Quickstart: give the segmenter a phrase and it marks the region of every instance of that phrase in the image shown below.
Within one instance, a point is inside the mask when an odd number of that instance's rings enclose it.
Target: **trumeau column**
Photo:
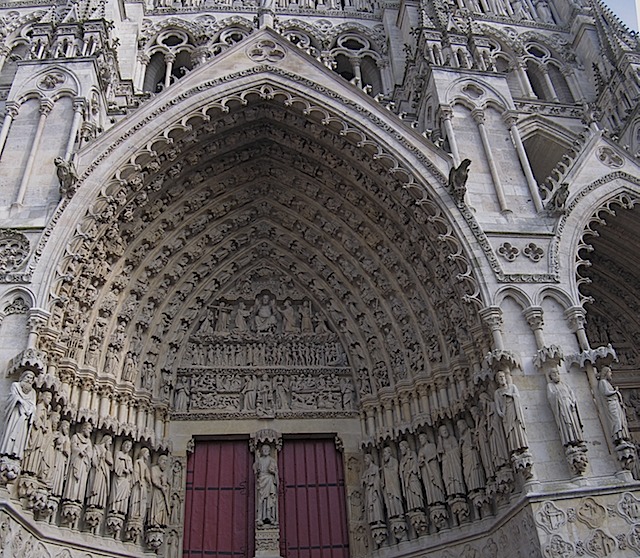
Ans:
[[[54,104],[50,99],[41,99],[40,103],[40,116],[25,168],[23,176],[16,199],[15,205],[20,206],[23,204],[28,184],[30,180],[32,171],[36,156],[39,150],[40,143],[47,117],[53,108]]]
[[[496,195],[501,212],[510,212],[506,200],[503,188],[500,180],[500,176],[493,155],[491,147],[486,130],[485,123],[485,118],[484,111],[480,109],[474,109],[471,113],[472,116],[477,125],[493,181]]]
[[[250,442],[250,449],[255,454],[254,471],[256,478],[256,493],[255,497],[256,513],[255,540],[256,558],[280,558],[279,518],[278,503],[279,478],[277,460],[278,451],[282,450],[282,441],[280,433],[269,429],[263,429],[252,436]]]
[[[455,137],[452,123],[453,113],[452,107],[448,105],[440,105],[440,111],[449,144],[453,158],[455,167],[459,167],[461,160],[457,144]]]
[[[505,111],[502,116],[510,131],[521,165],[523,169],[536,211],[543,211],[543,206],[538,186],[532,171],[522,140],[517,124],[518,116],[514,111]]]

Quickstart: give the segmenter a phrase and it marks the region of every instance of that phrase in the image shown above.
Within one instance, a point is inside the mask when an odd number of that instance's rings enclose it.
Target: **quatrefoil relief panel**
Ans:
[[[520,253],[519,249],[508,242],[504,242],[498,249],[498,253],[508,261],[512,263]]]
[[[283,60],[285,56],[285,53],[274,41],[267,39],[258,41],[248,48],[247,55],[250,59],[256,62],[270,62],[274,63]]]

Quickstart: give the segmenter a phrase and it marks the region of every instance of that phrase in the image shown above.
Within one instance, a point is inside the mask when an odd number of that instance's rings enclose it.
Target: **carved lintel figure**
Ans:
[[[610,367],[604,365],[600,372],[598,384],[598,391],[603,400],[605,413],[608,423],[611,437],[616,444],[630,439],[630,435],[622,396],[617,388],[612,385],[612,372]]]
[[[362,479],[365,503],[365,510],[367,521],[370,525],[378,525],[384,523],[383,502],[380,472],[379,468],[374,462],[371,454],[367,453],[364,457],[365,468],[362,475]]]
[[[177,381],[174,393],[174,410],[177,412],[184,412],[188,410],[190,396],[189,379],[184,377]]]
[[[298,325],[298,318],[297,313],[290,299],[284,301],[284,308],[277,308],[282,317],[282,332],[285,334],[292,334],[299,333],[300,329]]]
[[[156,527],[164,527],[168,524],[170,504],[169,501],[170,484],[167,473],[169,458],[167,455],[161,455],[158,459],[158,463],[151,468],[150,476],[151,486],[151,498],[149,510],[149,525]]]
[[[278,499],[277,495],[278,487],[278,472],[276,460],[271,454],[271,446],[265,443],[261,446],[254,465],[254,469],[256,476],[256,523],[259,528],[274,527],[278,525]]]
[[[234,328],[236,332],[243,332],[243,333],[248,331],[248,325],[247,320],[251,315],[251,311],[246,309],[246,306],[244,302],[240,301],[237,308],[234,321]]]
[[[463,477],[461,455],[458,441],[449,431],[448,426],[444,424],[439,427],[439,436],[437,450],[442,469],[442,475],[447,496],[451,497],[466,494]]]
[[[424,509],[424,502],[423,498],[416,453],[410,447],[407,441],[403,440],[399,445],[401,455],[400,468],[404,498],[407,506],[407,510]]]
[[[404,510],[402,502],[399,467],[397,459],[392,454],[390,446],[385,446],[383,450],[383,477],[384,498],[388,515],[390,518],[404,516]]]
[[[18,460],[23,458],[28,438],[32,420],[36,407],[36,393],[33,387],[35,376],[33,372],[27,370],[21,374],[20,381],[11,383],[10,392],[6,403],[5,427],[0,449],[0,455],[7,456]]]
[[[255,375],[250,375],[245,378],[245,382],[241,392],[243,397],[243,411],[256,411],[257,387],[257,380]]]
[[[79,178],[76,171],[75,166],[72,162],[64,160],[62,157],[57,157],[53,160],[56,167],[56,172],[59,182],[59,187],[61,196],[70,198],[74,195],[76,188],[76,184]]]
[[[464,159],[458,167],[452,167],[449,174],[448,185],[454,199],[459,202],[463,202],[467,190],[466,185],[468,178],[468,170],[471,163],[471,159]]]
[[[419,433],[420,448],[418,454],[418,462],[420,467],[428,505],[442,504],[446,501],[445,492],[440,469],[436,444],[430,441],[426,433]]]

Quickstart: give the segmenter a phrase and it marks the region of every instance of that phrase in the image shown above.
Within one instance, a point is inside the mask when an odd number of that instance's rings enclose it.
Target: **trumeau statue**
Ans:
[[[265,443],[261,445],[254,465],[254,469],[256,476],[256,511],[257,509],[256,521],[258,528],[278,526],[278,472],[276,460],[271,454],[271,446]]]
[[[402,492],[400,482],[400,473],[397,459],[392,454],[390,446],[385,446],[383,450],[383,460],[382,475],[383,481],[384,497],[388,516],[392,518],[402,516],[404,512],[402,501]]]
[[[5,455],[19,459],[23,457],[29,435],[32,418],[36,409],[36,393],[33,387],[35,376],[32,371],[24,371],[19,381],[11,384],[10,392],[6,403],[5,426],[0,451],[0,455]]]

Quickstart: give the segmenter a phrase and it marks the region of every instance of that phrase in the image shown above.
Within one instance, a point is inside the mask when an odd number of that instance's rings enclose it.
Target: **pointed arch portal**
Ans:
[[[394,117],[311,59],[304,62],[322,85],[292,74],[304,54],[265,30],[249,46],[237,46],[216,59],[216,71],[234,67],[233,78],[211,80],[211,68],[201,68],[182,78],[184,95],[172,99],[165,92],[150,101],[146,110],[97,140],[95,147],[81,154],[79,194],[62,205],[41,261],[59,261],[57,268],[36,267],[51,295],[51,314],[39,337],[40,347],[58,352],[58,374],[76,422],[86,421],[164,452],[182,435],[231,433],[247,435],[265,420],[283,430],[357,436],[362,444],[378,444],[387,437],[393,424],[430,425],[462,410],[489,344],[476,313],[482,299],[458,225],[446,204],[432,194],[443,189],[448,162],[438,150],[409,135],[389,134]],[[246,57],[289,62],[290,67],[254,66]]]

